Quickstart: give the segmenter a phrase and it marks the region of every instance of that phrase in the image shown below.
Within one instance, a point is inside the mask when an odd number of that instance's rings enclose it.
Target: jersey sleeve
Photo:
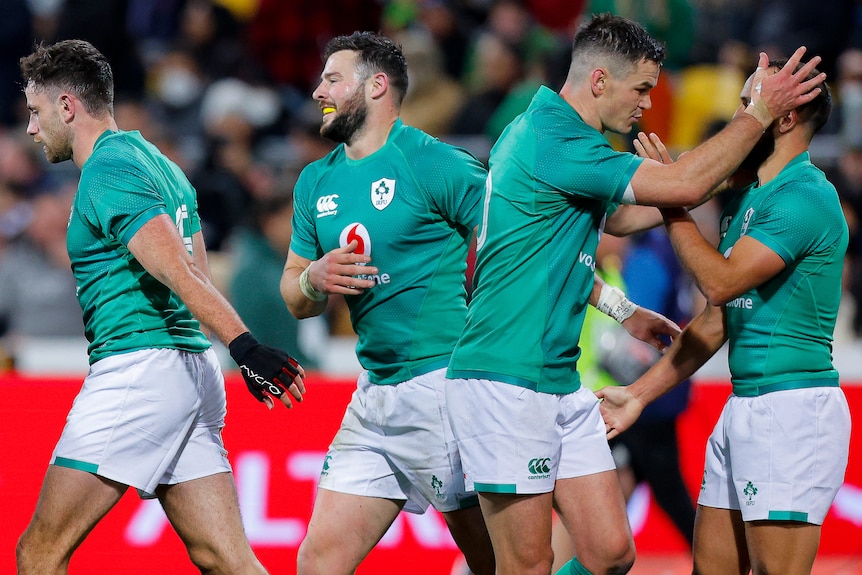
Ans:
[[[144,172],[132,162],[115,155],[103,155],[97,158],[92,158],[96,163],[82,173],[79,188],[85,194],[86,200],[82,205],[83,215],[92,226],[100,230],[105,237],[113,238],[125,245],[144,224],[155,216],[168,213],[165,201],[152,181]]]
[[[312,194],[314,189],[312,171],[312,167],[308,166],[301,172],[294,189],[294,212],[292,220],[292,233],[290,249],[298,255],[310,260],[315,260],[322,256],[322,250],[317,240],[317,236],[313,214],[313,205],[316,201]]]
[[[555,136],[542,139],[537,150],[535,175],[538,181],[556,190],[569,195],[604,201],[619,203],[637,168],[643,160],[634,154],[615,151],[600,133],[581,132],[570,134],[556,131],[551,133]]]
[[[443,217],[451,223],[460,226],[469,233],[481,222],[481,202],[484,195],[487,172],[482,163],[466,150],[439,143],[435,155],[423,158],[423,165],[435,165],[433,169],[422,172],[422,188],[428,191],[431,201]]]

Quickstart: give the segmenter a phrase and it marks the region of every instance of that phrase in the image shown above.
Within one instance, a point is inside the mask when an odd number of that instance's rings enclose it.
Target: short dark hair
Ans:
[[[811,136],[818,132],[827,122],[831,113],[833,104],[831,90],[825,81],[819,85],[821,91],[813,100],[796,108],[797,115],[800,122],[808,124]],[[788,60],[785,58],[769,61],[769,67],[781,69],[786,65]],[[815,68],[807,77],[806,80],[810,80],[820,74],[819,70]],[[804,62],[800,62],[795,71],[796,72],[804,66]]]
[[[19,66],[25,86],[31,85],[36,91],[56,89],[72,92],[82,102],[87,112],[95,117],[108,113],[113,114],[114,84],[113,75],[109,62],[93,45],[85,40],[73,40],[60,41],[50,45],[39,44],[31,54],[20,59]]]
[[[629,70],[644,60],[651,61],[659,65],[663,63],[666,53],[664,46],[647,32],[643,26],[629,19],[607,13],[595,15],[581,26],[574,36],[572,46],[572,59],[581,54],[610,57],[626,65]]]
[[[358,31],[348,35],[343,35],[333,38],[326,44],[323,55],[324,62],[334,53],[345,50],[357,52],[359,64],[365,71],[369,75],[376,72],[385,72],[389,78],[390,84],[394,88],[396,96],[396,104],[400,105],[407,91],[408,84],[407,67],[407,61],[403,54],[401,47],[388,38],[373,32]]]

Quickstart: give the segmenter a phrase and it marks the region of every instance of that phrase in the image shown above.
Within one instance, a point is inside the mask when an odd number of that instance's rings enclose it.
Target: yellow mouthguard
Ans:
[[[333,107],[324,107],[321,111],[325,114],[331,113],[335,111],[335,108]]]

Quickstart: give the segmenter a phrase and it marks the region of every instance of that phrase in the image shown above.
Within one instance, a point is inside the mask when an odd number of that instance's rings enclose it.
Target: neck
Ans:
[[[757,173],[759,185],[764,185],[776,177],[784,168],[789,163],[800,154],[808,150],[808,141],[800,139],[802,137],[795,137],[792,133],[776,139],[775,146],[775,150],[760,167]]]
[[[80,122],[75,131],[72,149],[72,159],[79,169],[83,166],[92,154],[95,143],[100,136],[107,130],[118,130],[117,125],[113,117],[109,115],[103,118],[87,118],[84,120],[77,120]]]
[[[585,123],[603,133],[604,131],[599,112],[596,104],[597,100],[592,94],[588,85],[575,86],[566,81],[559,93],[563,100],[567,102],[578,114]]]
[[[384,114],[370,112],[363,127],[356,133],[353,142],[344,145],[347,157],[353,160],[359,160],[372,154],[384,146],[398,117],[397,110],[390,113]]]

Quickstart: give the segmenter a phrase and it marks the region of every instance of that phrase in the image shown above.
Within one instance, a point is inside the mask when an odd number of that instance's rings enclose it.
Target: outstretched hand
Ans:
[[[632,395],[628,387],[622,386],[607,386],[595,392],[596,396],[601,400],[600,411],[605,423],[607,436],[609,440],[617,436],[630,427],[638,418],[645,406]]]
[[[746,111],[760,121],[765,129],[776,119],[782,116],[817,97],[821,91],[820,85],[826,80],[826,74],[822,72],[808,79],[822,59],[816,55],[803,65],[799,65],[807,49],[803,46],[797,49],[780,70],[770,70],[769,65],[769,56],[762,51],[759,56],[758,66],[752,79],[751,99]]]
[[[634,314],[621,324],[632,336],[650,345],[663,354],[671,343],[681,332],[681,328],[674,322],[664,316],[639,305]]]
[[[259,401],[265,403],[270,410],[274,407],[273,397],[279,399],[288,409],[293,407],[291,396],[298,402],[302,401],[306,389],[303,379],[305,372],[296,360],[283,351],[260,343],[248,332],[245,332],[229,343],[229,353],[238,365],[249,392]]]

